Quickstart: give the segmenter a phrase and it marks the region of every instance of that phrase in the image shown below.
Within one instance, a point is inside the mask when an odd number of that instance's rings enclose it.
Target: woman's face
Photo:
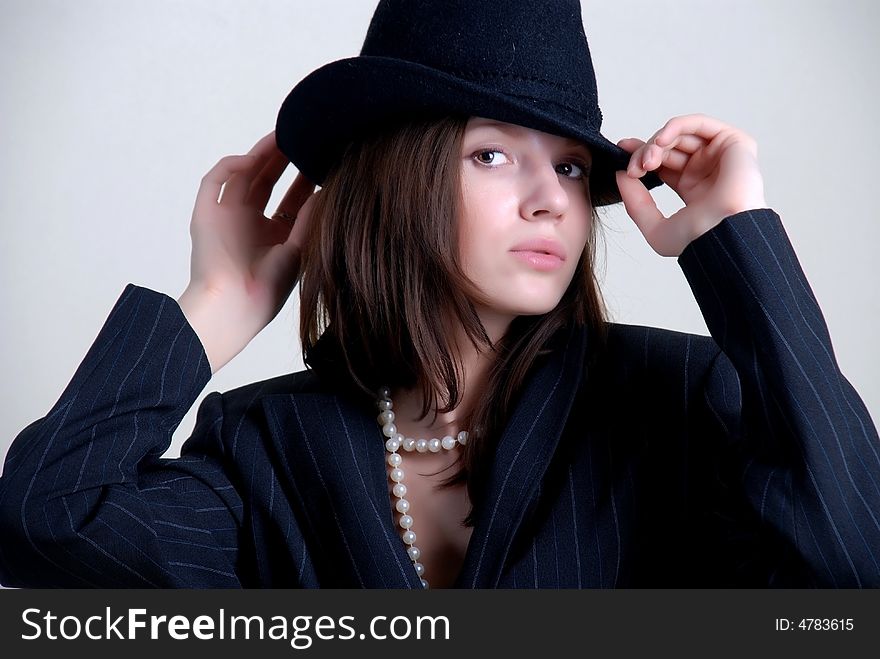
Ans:
[[[472,116],[465,129],[461,162],[463,215],[460,219],[461,257],[466,274],[492,302],[491,309],[477,308],[484,321],[507,323],[516,316],[545,314],[557,306],[573,277],[590,232],[591,209],[587,177],[592,158],[587,147],[573,140],[512,124]],[[564,260],[521,251],[520,244],[533,239],[550,239],[564,255]]]

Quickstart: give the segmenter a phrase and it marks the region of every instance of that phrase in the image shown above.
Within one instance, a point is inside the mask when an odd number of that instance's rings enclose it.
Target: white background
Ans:
[[[49,411],[74,373],[125,285],[130,282],[178,297],[189,281],[189,215],[201,176],[224,154],[243,153],[274,126],[276,113],[287,92],[308,73],[327,62],[358,54],[375,5],[374,0],[79,0],[1,0],[0,9],[0,181],[2,341],[0,345],[0,459],[20,429]],[[880,239],[876,203],[878,61],[878,3],[815,1],[584,0],[584,19],[598,80],[605,135],[614,142],[629,135],[647,139],[672,116],[703,111],[745,130],[757,139],[768,205],[778,212],[825,315],[841,369],[862,396],[876,421],[880,415],[878,254]],[[676,259],[656,256],[619,205],[608,213],[608,263],[603,285],[615,321],[709,334]],[[203,395],[302,368],[294,294],[270,326],[213,378],[175,433],[171,456],[191,431]],[[681,206],[675,194],[666,187],[653,193],[667,215]],[[292,166],[279,183],[270,211],[294,177]]]

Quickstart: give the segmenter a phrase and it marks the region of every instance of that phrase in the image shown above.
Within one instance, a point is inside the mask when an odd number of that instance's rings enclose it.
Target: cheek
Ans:
[[[583,252],[589,241],[593,223],[592,210],[589,205],[586,205],[578,210],[578,221],[574,227],[571,236],[574,244],[580,246],[579,253]]]
[[[590,230],[592,219],[590,218],[587,223],[579,225],[572,230],[568,235],[567,243],[570,249],[572,258],[570,258],[569,271],[571,277],[575,276],[583,255],[589,251]]]
[[[474,245],[478,238],[475,234],[476,228],[472,219],[466,210],[458,222],[458,234],[459,238],[458,251],[459,259],[466,273],[469,273],[473,257]]]
[[[499,206],[497,199],[490,199],[488,194],[466,196],[462,211],[462,216],[459,221],[459,253],[464,263],[468,260],[478,263],[505,246],[511,240],[511,225],[505,218],[510,211]]]
[[[486,227],[484,223],[477,220],[482,219],[477,215],[466,215],[459,227],[460,242],[459,247],[459,254],[462,266],[469,276],[477,275],[482,263],[485,259],[491,242],[486,234]]]

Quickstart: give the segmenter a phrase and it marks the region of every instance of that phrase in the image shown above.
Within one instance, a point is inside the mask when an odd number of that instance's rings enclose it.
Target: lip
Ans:
[[[550,238],[542,237],[536,237],[524,241],[511,248],[511,251],[516,253],[529,252],[545,256],[551,255],[557,258],[560,262],[566,260],[566,255],[565,250],[561,243]]]
[[[535,269],[543,271],[551,271],[562,267],[564,261],[557,255],[527,250],[510,251],[517,258],[523,261]]]
[[[533,268],[542,271],[552,271],[560,268],[566,259],[565,249],[560,242],[547,237],[535,237],[519,243],[510,250],[513,255]]]

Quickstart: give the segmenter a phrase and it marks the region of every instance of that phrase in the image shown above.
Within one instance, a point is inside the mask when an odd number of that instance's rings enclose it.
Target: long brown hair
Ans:
[[[592,349],[604,344],[607,312],[594,272],[599,219],[594,206],[588,242],[573,278],[557,307],[544,315],[515,317],[504,337],[493,345],[480,321],[473,302],[489,303],[463,272],[457,248],[462,205],[460,169],[462,141],[468,116],[420,117],[380,127],[350,146],[338,165],[330,172],[314,205],[311,228],[301,259],[300,332],[305,363],[320,373],[327,363],[315,348],[319,341],[332,343],[340,367],[333,377],[372,399],[379,385],[421,390],[423,405],[420,416],[449,412],[460,403],[462,374],[452,342],[454,323],[459,324],[477,350],[495,353],[487,385],[463,426],[469,428],[469,440],[458,460],[459,470],[443,482],[445,488],[467,481],[471,504],[481,499],[495,447],[520,390],[531,369],[549,352],[548,343],[571,323],[590,328]],[[473,506],[464,523],[473,526]],[[593,200],[603,192],[590,190]]]

